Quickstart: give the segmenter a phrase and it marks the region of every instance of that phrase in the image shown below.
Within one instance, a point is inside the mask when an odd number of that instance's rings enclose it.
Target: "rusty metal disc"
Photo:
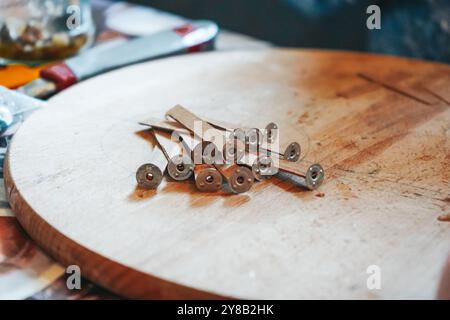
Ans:
[[[158,187],[162,180],[163,174],[161,170],[156,165],[152,164],[142,164],[138,169],[136,173],[136,179],[139,186],[146,189],[154,189]]]
[[[195,182],[196,186],[200,191],[205,192],[213,192],[218,191],[222,187],[222,183],[223,179],[221,175],[218,170],[213,167],[210,167],[203,169],[198,172],[195,177]]]
[[[249,190],[252,186],[254,182],[254,178],[253,174],[251,170],[245,167],[241,166],[237,166],[236,170],[233,171],[230,176],[228,180],[230,189],[234,192],[237,193],[243,193]]]
[[[175,180],[179,181],[186,180],[190,178],[192,174],[194,169],[194,165],[192,161],[188,156],[179,154],[173,157],[169,161],[167,169],[169,176]]]

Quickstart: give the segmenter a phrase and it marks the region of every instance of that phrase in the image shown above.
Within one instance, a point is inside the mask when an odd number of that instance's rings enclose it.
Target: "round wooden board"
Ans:
[[[450,66],[413,60],[343,52],[296,50],[268,50],[263,51],[209,53],[173,58],[137,65],[103,75],[77,85],[51,99],[48,107],[33,114],[15,136],[9,150],[5,180],[11,203],[22,225],[37,242],[62,263],[79,265],[84,276],[121,295],[138,298],[434,298],[442,267],[450,248],[450,223],[438,221],[438,216],[449,213],[450,191]],[[157,191],[143,191],[136,188],[135,171],[142,164],[150,161],[153,147],[145,130],[136,123],[148,117],[162,117],[174,104],[181,104],[200,116],[251,126],[260,126],[274,120],[293,140],[302,139],[307,161],[318,161],[326,168],[326,179],[319,191],[306,191],[282,176],[257,184],[246,195],[206,194],[196,191],[194,183],[165,181]],[[381,272],[381,290],[368,290],[366,283],[368,266],[377,265]]]

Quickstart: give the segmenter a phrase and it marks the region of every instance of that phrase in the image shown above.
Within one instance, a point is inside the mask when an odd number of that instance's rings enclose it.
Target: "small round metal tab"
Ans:
[[[274,165],[273,159],[266,155],[260,155],[254,162],[252,166],[252,172],[256,180],[261,181],[266,179],[274,175],[277,171]]]
[[[249,190],[252,186],[254,182],[254,177],[252,171],[246,167],[238,166],[231,174],[228,180],[230,189],[234,192],[237,193],[243,193]]]
[[[202,170],[197,173],[195,177],[195,183],[198,189],[203,192],[214,192],[218,191],[222,187],[222,183],[223,179],[221,174],[213,167],[209,167]]]
[[[249,150],[254,151],[258,151],[259,144],[260,146],[262,142],[262,135],[259,129],[255,128],[251,128],[246,131],[246,142],[248,146]]]
[[[245,145],[242,141],[234,139],[233,140],[229,140],[225,143],[223,147],[223,151],[224,159],[228,162],[238,162],[242,159],[245,154]]]
[[[245,130],[244,130],[240,128],[235,128],[232,133],[234,139],[242,141],[244,144],[246,141],[246,134]]]
[[[180,181],[189,179],[192,174],[194,169],[194,165],[192,161],[188,156],[179,154],[173,157],[169,161],[167,169],[169,176],[175,180]]]
[[[295,162],[300,158],[301,150],[300,144],[296,142],[291,142],[287,147],[284,153],[284,159],[293,162]]]
[[[266,129],[266,138],[268,143],[274,143],[277,138],[278,134],[278,125],[272,122],[268,124],[265,129]]]
[[[311,190],[317,189],[322,183],[324,178],[324,171],[321,165],[319,164],[313,164],[307,170],[305,179],[307,188]]]
[[[136,173],[136,179],[139,186],[146,189],[154,189],[158,187],[162,180],[163,175],[161,170],[156,166],[152,164],[143,164],[143,165],[139,167]]]

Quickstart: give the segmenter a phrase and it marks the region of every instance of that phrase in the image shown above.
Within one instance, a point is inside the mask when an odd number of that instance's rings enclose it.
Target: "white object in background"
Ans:
[[[109,29],[131,36],[142,36],[157,32],[169,28],[173,28],[184,24],[190,20],[179,16],[159,10],[139,5],[119,2],[113,5],[105,11],[105,24]],[[222,29],[216,41],[215,46],[217,50],[239,50],[266,49],[272,46],[269,42],[264,41],[248,36]]]
[[[0,86],[0,136],[13,134],[17,128],[15,125],[23,120],[25,115],[30,112],[40,108],[46,104],[46,102],[27,96],[19,92]]]
[[[147,35],[167,29],[175,28],[188,22],[188,20],[175,15],[151,8],[122,2],[118,2],[106,10],[105,15],[106,19],[105,23],[107,27],[115,31],[132,36],[140,36]]]

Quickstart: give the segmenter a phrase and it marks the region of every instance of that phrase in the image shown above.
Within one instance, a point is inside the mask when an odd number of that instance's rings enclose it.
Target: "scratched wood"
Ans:
[[[49,107],[34,113],[17,134],[9,150],[5,180],[11,204],[21,224],[38,243],[63,264],[78,264],[84,276],[123,296],[139,298],[212,298],[217,297],[254,298],[434,298],[443,263],[450,250],[450,224],[439,217],[450,213],[450,66],[391,57],[340,52],[289,50],[260,51],[197,54],[142,64],[103,75],[78,85],[51,99]],[[181,182],[164,181],[157,191],[137,190],[134,174],[137,168],[151,159],[153,146],[151,137],[137,122],[150,117],[162,118],[166,111],[176,104],[182,104],[200,116],[253,127],[262,127],[272,121],[278,123],[287,139],[301,140],[306,161],[319,161],[327,171],[325,181],[318,191],[305,191],[283,176],[255,184],[250,192],[241,195],[198,193],[193,181]],[[369,290],[366,285],[367,267],[375,264],[381,269],[381,290]]]

